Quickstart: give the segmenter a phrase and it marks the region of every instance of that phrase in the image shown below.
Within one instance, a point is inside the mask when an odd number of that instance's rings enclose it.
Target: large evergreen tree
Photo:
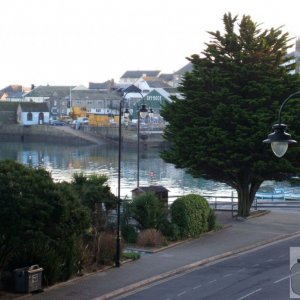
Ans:
[[[228,13],[223,16],[224,32],[209,32],[211,39],[202,55],[193,55],[188,59],[193,65],[193,72],[186,73],[179,89],[185,100],[175,98],[164,106],[161,114],[169,124],[165,131],[165,137],[171,144],[170,148],[162,155],[165,160],[185,169],[196,177],[202,177],[225,183],[235,189],[238,195],[238,212],[240,216],[247,216],[257,191],[264,180],[284,180],[292,173],[296,173],[300,164],[299,156],[300,152],[298,148],[289,149],[288,153],[284,158],[278,159],[271,152],[268,145],[261,143],[271,131],[271,126],[276,120],[280,104],[290,94],[300,89],[298,76],[291,71],[296,67],[287,55],[291,40],[288,34],[282,32],[281,28],[263,30],[248,16],[243,16],[238,24],[238,17]],[[296,102],[286,108],[283,120],[294,128],[300,128],[300,122],[298,116],[300,104]],[[297,139],[297,132],[292,132],[293,137]]]

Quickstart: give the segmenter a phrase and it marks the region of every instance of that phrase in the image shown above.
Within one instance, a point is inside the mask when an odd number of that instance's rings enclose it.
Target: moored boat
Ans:
[[[263,188],[259,190],[256,194],[256,198],[259,200],[300,200],[300,187],[294,187],[296,188],[288,187],[263,187]]]
[[[256,198],[260,200],[266,200],[281,199],[285,199],[285,190],[284,188],[264,187],[260,189],[259,190],[256,194]]]

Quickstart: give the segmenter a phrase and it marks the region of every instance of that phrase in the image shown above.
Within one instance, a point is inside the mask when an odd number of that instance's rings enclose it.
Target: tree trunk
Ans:
[[[241,184],[237,187],[238,199],[238,216],[244,217],[248,217],[250,214],[250,210],[253,202],[255,198],[255,195],[262,182],[263,181],[255,181],[253,182],[248,182]]]

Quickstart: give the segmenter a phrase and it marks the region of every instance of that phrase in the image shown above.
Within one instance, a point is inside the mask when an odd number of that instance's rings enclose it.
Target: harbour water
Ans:
[[[113,193],[117,195],[118,163],[118,146],[113,144],[106,144],[102,146],[81,146],[55,145],[39,143],[0,142],[0,160],[8,159],[14,160],[26,165],[30,165],[35,167],[40,166],[51,172],[53,180],[58,181],[71,181],[72,177],[74,173],[94,174],[104,174],[108,176],[108,183]],[[169,191],[169,196],[175,196],[184,195],[190,193],[230,196],[233,190],[228,186],[224,184],[200,178],[196,179],[191,176],[181,169],[177,169],[171,164],[165,163],[160,157],[158,149],[154,148],[141,149],[140,156],[140,186],[159,185],[166,187]],[[131,198],[131,191],[136,187],[137,181],[137,152],[133,149],[122,149],[121,166],[121,196]]]

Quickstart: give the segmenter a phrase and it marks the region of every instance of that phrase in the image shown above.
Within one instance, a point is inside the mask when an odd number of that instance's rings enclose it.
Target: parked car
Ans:
[[[89,123],[89,118],[87,117],[78,117],[77,120],[78,123],[88,125]]]
[[[66,116],[62,116],[61,118],[60,116],[60,121],[61,121],[67,124],[72,124],[73,119],[70,117]]]
[[[67,124],[65,122],[58,120],[52,120],[52,123],[51,121],[50,125],[55,126],[64,126]]]

